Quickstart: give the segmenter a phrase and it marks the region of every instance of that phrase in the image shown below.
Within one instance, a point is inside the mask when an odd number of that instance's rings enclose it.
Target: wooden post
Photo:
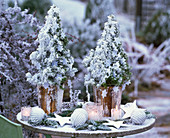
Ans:
[[[126,13],[128,12],[128,0],[124,0],[123,7],[123,12]]]
[[[136,24],[135,28],[136,32],[139,32],[141,30],[142,20],[142,0],[136,0]]]

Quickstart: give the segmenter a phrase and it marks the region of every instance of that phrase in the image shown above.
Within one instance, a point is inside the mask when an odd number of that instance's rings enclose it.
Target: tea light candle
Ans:
[[[113,120],[116,120],[121,118],[121,110],[119,109],[118,108],[117,104],[115,109],[111,109],[111,116]]]
[[[89,120],[93,120],[97,121],[102,120],[103,112],[102,108],[103,110],[102,105],[95,103],[89,103],[91,104],[86,104],[85,108],[88,113],[88,118]]]
[[[26,121],[28,121],[29,118],[31,113],[31,107],[21,107],[21,120]]]

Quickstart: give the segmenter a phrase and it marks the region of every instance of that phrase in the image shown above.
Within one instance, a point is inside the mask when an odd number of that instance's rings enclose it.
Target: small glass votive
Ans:
[[[111,116],[112,120],[116,120],[121,119],[122,115],[122,113],[121,108],[120,110],[116,104],[116,108],[112,109],[111,110]]]
[[[98,121],[103,119],[103,107],[100,103],[96,103],[91,102],[87,103],[86,102],[85,108],[88,114],[88,118],[89,120],[93,120]]]
[[[31,113],[31,107],[21,107],[21,120],[24,121],[28,121],[29,118]]]

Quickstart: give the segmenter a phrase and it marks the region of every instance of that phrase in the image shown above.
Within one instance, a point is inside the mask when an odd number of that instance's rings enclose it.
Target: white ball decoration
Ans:
[[[82,125],[85,124],[85,123],[88,119],[88,114],[86,110],[81,108],[77,108],[79,109],[75,109],[75,110],[71,116],[71,122],[73,127],[77,127]]]
[[[146,119],[146,115],[144,110],[139,109],[135,109],[132,113],[131,115],[131,119],[133,124],[139,125],[143,124],[143,123]]]
[[[39,124],[43,119],[45,115],[45,114],[44,110],[38,107],[33,107],[31,111],[30,118],[29,117],[29,122],[30,122],[36,125],[37,124]]]

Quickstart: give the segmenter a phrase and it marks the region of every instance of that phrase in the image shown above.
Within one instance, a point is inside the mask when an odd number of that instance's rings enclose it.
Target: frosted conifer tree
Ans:
[[[91,50],[89,54],[83,61],[86,67],[88,72],[85,76],[85,85],[89,85],[90,84],[95,85],[98,87],[103,86],[107,87],[108,86],[114,86],[117,90],[118,86],[122,86],[122,89],[124,89],[126,84],[130,84],[130,78],[131,74],[130,72],[130,68],[127,62],[127,56],[123,48],[119,38],[119,31],[118,24],[113,15],[109,15],[111,16],[108,16],[108,22],[105,23],[104,28],[101,39],[98,40],[97,46],[95,50]]]
[[[34,74],[33,76],[29,73],[26,74],[27,78],[28,81],[36,85],[42,85],[46,88],[49,86],[54,86],[56,85],[61,86],[65,82],[68,77],[72,77],[74,76],[77,69],[73,68],[74,60],[72,56],[71,57],[70,52],[66,47],[68,41],[67,38],[63,32],[63,30],[61,27],[60,19],[59,14],[59,9],[55,6],[53,5],[48,12],[48,14],[46,17],[46,21],[44,27],[40,30],[37,41],[39,42],[39,45],[36,51],[32,52],[33,53],[29,56],[34,66],[36,66],[38,73]]]

